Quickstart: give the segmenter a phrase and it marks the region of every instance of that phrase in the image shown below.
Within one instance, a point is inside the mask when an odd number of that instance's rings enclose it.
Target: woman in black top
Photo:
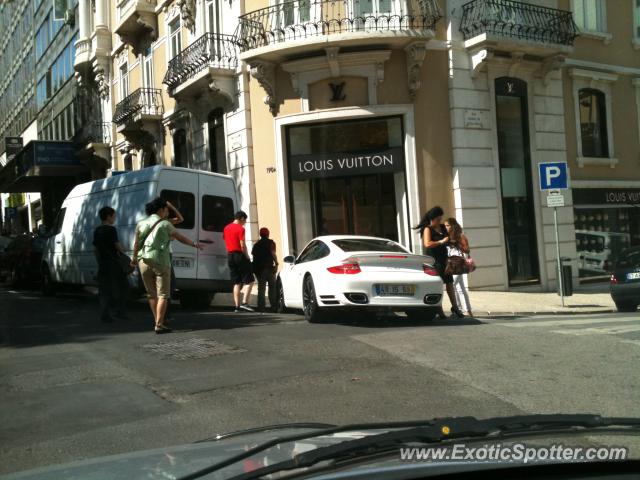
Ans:
[[[448,296],[452,306],[451,312],[459,317],[464,317],[457,304],[453,282],[453,276],[444,274],[448,258],[447,245],[449,238],[445,226],[441,223],[444,213],[441,207],[437,206],[427,212],[422,219],[418,227],[427,254],[433,257],[435,261],[435,267],[445,285]],[[439,314],[442,318],[446,318],[444,312],[441,307]]]

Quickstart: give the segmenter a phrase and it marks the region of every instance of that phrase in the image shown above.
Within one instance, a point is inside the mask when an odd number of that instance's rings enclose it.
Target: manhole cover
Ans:
[[[189,338],[182,340],[174,341],[143,345],[142,348],[163,356],[181,360],[192,359],[199,359],[214,356],[246,352],[241,348],[228,345],[212,340],[200,338]]]

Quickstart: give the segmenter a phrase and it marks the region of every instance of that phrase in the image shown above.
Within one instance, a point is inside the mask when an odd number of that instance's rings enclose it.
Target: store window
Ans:
[[[224,114],[222,109],[215,109],[210,113],[208,121],[209,144],[210,162],[210,168],[212,172],[226,174],[227,170],[226,152],[224,126]]]
[[[286,129],[292,220],[294,249],[299,248],[318,235],[345,234],[377,236],[397,240],[399,236],[399,213],[405,209],[399,193],[406,191],[402,119],[398,117],[298,125]]]
[[[620,257],[620,253],[628,247],[640,245],[640,190],[632,188],[628,189],[608,189],[595,188],[591,189],[573,189],[574,207],[574,221],[576,236],[576,247],[578,258],[579,277],[585,281],[594,280],[608,280],[612,267]]]
[[[579,90],[579,102],[580,128],[582,147],[582,157],[600,157],[607,158],[609,155],[606,113],[605,94],[599,90],[587,88]]]
[[[636,41],[640,41],[640,0],[633,0],[634,2],[634,36]]]
[[[580,30],[590,32],[606,32],[606,4],[605,0],[573,0],[573,7],[574,19]]]

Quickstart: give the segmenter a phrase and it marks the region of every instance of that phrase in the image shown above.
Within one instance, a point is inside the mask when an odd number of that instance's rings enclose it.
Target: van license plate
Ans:
[[[173,260],[173,264],[174,268],[190,268],[192,267],[192,263],[191,259],[185,258],[174,258]]]
[[[393,284],[379,284],[375,286],[376,296],[413,296],[415,292],[415,285]]]
[[[640,279],[640,272],[634,272],[632,273],[628,273],[627,276],[627,280],[635,280]]]

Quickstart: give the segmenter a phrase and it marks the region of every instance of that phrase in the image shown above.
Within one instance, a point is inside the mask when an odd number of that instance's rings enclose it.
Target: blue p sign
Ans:
[[[563,189],[568,188],[568,175],[566,162],[548,162],[546,163],[539,163],[540,190]]]

